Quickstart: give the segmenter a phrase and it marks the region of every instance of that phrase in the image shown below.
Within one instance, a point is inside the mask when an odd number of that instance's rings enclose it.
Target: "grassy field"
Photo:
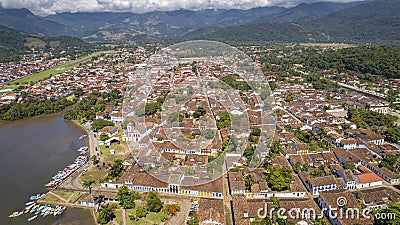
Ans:
[[[62,200],[50,194],[46,194],[40,201],[51,202],[57,203],[59,202],[63,202]]]
[[[112,163],[117,159],[121,159],[122,160],[126,158],[126,157],[129,153],[128,147],[123,145],[124,144],[118,144],[109,146],[103,145],[99,146],[99,150],[101,154],[100,156],[101,158],[101,162]],[[115,154],[110,154],[110,150],[115,150]]]
[[[74,193],[69,202],[71,203],[75,203],[82,197],[82,193],[78,192],[74,192]]]
[[[28,84],[32,82],[34,83],[47,79],[53,75],[60,74],[80,64],[88,61],[92,59],[92,57],[100,55],[105,53],[109,53],[111,51],[100,51],[91,54],[69,62],[55,67],[44,71],[33,74],[30,75],[25,77],[5,83],[3,88],[1,89],[15,88],[19,85]]]
[[[73,192],[63,191],[57,190],[52,191],[53,193],[67,200],[68,200],[69,197],[74,194]]]
[[[138,218],[137,220],[131,220],[129,217],[129,215],[135,215],[135,208],[133,209],[127,209],[126,212],[128,224],[130,223],[132,225],[145,225],[149,224],[150,225],[157,224],[161,224],[162,222],[162,218],[166,217],[163,211],[161,211],[158,213],[153,212],[149,212],[146,217],[142,218]]]
[[[85,180],[94,180],[98,185],[98,182],[102,180],[107,174],[108,173],[106,169],[98,167],[95,166],[90,169],[83,175],[79,177],[79,179],[81,183]]]

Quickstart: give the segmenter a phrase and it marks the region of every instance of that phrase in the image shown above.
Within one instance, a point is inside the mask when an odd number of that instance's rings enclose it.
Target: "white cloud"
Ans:
[[[256,7],[273,6],[293,6],[305,2],[309,3],[325,1],[334,2],[351,2],[357,0],[2,0],[0,3],[4,8],[27,8],[36,14],[46,15],[47,14],[53,14],[57,12],[90,12],[113,11],[128,11],[136,13],[142,13],[157,10],[161,11],[181,9],[197,10],[209,8],[226,9],[248,9]]]

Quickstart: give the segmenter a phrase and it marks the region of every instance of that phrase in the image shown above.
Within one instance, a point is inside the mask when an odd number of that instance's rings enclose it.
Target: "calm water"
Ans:
[[[45,190],[44,186],[56,172],[72,162],[78,154],[76,149],[86,144],[86,140],[77,140],[85,132],[70,122],[63,119],[61,115],[53,115],[51,116],[45,116],[27,120],[12,122],[0,122],[0,192],[1,196],[0,211],[0,224],[21,225],[28,224],[37,225],[47,224],[51,225],[60,224],[94,224],[90,211],[67,208],[63,215],[57,217],[51,216],[43,218],[38,218],[28,223],[27,220],[32,214],[24,215],[10,220],[8,216],[11,212],[23,209],[30,196],[39,193],[43,193]]]

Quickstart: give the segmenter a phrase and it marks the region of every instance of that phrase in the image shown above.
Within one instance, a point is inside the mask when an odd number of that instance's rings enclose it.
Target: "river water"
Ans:
[[[40,217],[28,223],[27,220],[32,214],[23,215],[9,220],[8,215],[14,211],[19,211],[25,207],[25,203],[29,201],[29,196],[39,193],[45,192],[44,186],[57,171],[72,163],[78,154],[77,149],[82,146],[87,145],[86,140],[77,140],[85,132],[69,121],[63,119],[62,115],[58,114],[57,115],[43,116],[25,120],[10,122],[6,122],[0,121],[0,215],[0,224],[21,225],[29,224],[36,225],[77,224],[81,224],[90,225],[94,224],[94,220],[89,210],[67,208],[65,212],[60,216],[49,216],[44,218]]]

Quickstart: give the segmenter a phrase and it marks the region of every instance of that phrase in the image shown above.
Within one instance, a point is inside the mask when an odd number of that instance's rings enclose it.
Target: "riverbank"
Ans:
[[[9,219],[8,217],[12,212],[25,207],[25,203],[29,200],[29,196],[46,192],[44,185],[60,169],[65,167],[75,159],[79,153],[75,150],[85,145],[87,140],[79,140],[78,138],[85,133],[81,128],[63,118],[61,113],[49,115],[41,115],[36,117],[15,121],[0,121],[0,129],[4,131],[0,137],[0,162],[5,170],[0,170],[0,175],[4,185],[1,185],[0,191],[8,194],[2,196],[2,203],[0,206],[0,224],[19,225],[26,225],[26,215],[19,218]],[[74,224],[67,221],[83,221],[75,224],[94,224],[91,215],[80,211],[68,208],[64,214],[57,218],[53,217],[38,218],[28,223],[33,225],[52,224],[58,224],[61,220],[65,224]],[[87,216],[91,220],[87,221],[83,218],[80,218],[82,214]]]

